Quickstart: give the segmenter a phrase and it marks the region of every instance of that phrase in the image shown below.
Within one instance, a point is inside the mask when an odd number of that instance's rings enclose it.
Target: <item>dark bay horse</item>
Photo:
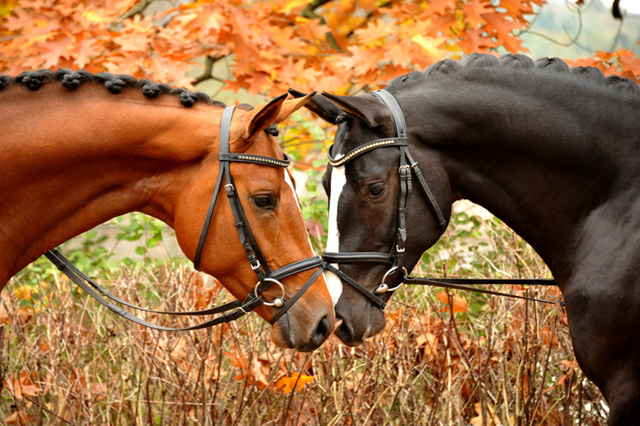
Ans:
[[[55,72],[26,72],[17,77],[0,76],[0,289],[15,274],[42,254],[69,239],[113,217],[134,211],[143,212],[159,219],[175,229],[178,241],[187,258],[194,259],[220,167],[219,153],[221,118],[225,107],[204,95],[129,77],[62,70]],[[240,158],[259,159],[252,162],[233,161],[229,166],[235,182],[235,190],[264,259],[273,270],[313,256],[291,177],[284,166],[271,167],[266,163],[285,158],[274,136],[274,124],[284,120],[307,100],[285,100],[286,94],[260,107],[239,106],[233,110],[227,134],[230,155],[245,154]],[[286,298],[291,298],[309,279],[313,285],[273,325],[272,336],[277,345],[308,351],[317,348],[331,333],[334,322],[333,304],[322,275],[312,281],[314,270],[305,270],[282,280]],[[224,188],[219,194],[201,254],[199,269],[218,278],[235,297],[241,300],[254,290],[257,280],[238,233]],[[262,305],[256,311],[267,321],[273,317],[276,309]],[[265,300],[273,300],[283,290],[273,287],[263,293]]]
[[[610,405],[610,426],[640,425],[640,88],[631,80],[607,76],[594,68],[570,68],[558,58],[534,61],[523,56],[470,55],[460,62],[445,59],[423,71],[395,78],[385,90],[395,99],[406,122],[407,137],[399,139],[389,104],[376,95],[351,96],[317,95],[307,107],[338,127],[325,178],[325,187],[330,197],[329,252],[367,252],[393,253],[399,240],[400,160],[404,142],[414,162],[404,167],[413,172],[419,168],[433,199],[430,205],[415,175],[412,194],[402,215],[407,216],[403,264],[410,272],[423,253],[439,239],[450,216],[452,202],[466,198],[489,209],[532,245],[549,267],[562,292],[577,360],[587,376],[599,387]],[[344,281],[334,280],[328,284],[343,292],[336,306],[336,317],[344,320],[336,333],[346,344],[355,345],[384,328],[384,312]],[[374,293],[391,266],[371,259],[366,263],[340,263],[340,270]],[[403,273],[388,274],[385,283],[392,287],[400,283]],[[386,301],[389,292],[377,295]],[[382,147],[367,145],[376,140]]]

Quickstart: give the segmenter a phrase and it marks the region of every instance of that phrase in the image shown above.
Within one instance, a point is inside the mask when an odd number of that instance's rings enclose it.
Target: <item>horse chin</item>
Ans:
[[[342,320],[341,324],[337,327],[334,333],[338,339],[348,346],[357,346],[365,342],[366,339],[372,337],[382,331],[384,328],[386,320],[383,311],[372,305],[368,304],[369,315],[365,324],[355,322],[348,313],[341,315],[336,305],[336,318],[338,323]],[[364,317],[360,314],[356,316],[361,322]]]

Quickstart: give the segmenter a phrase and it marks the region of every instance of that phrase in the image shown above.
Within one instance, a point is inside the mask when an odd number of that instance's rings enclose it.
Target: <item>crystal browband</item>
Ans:
[[[278,159],[270,157],[261,156],[248,154],[228,153],[223,153],[219,154],[219,161],[227,161],[242,162],[260,164],[272,166],[285,168],[289,166],[291,161],[285,154],[285,159]]]
[[[383,139],[376,140],[356,148],[350,151],[343,156],[337,159],[333,156],[332,152],[334,144],[330,146],[328,152],[328,162],[334,167],[339,167],[345,164],[360,155],[371,150],[382,147],[395,146],[407,146],[407,137],[395,137],[397,138]]]

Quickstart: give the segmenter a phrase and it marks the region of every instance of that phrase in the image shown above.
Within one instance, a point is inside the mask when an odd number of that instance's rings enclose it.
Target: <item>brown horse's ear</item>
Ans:
[[[297,110],[303,106],[308,105],[309,101],[311,101],[316,93],[315,91],[312,93],[292,100],[288,100],[284,102],[276,120],[275,123],[280,123],[286,119]]]
[[[381,124],[381,112],[385,108],[381,108],[382,104],[378,101],[370,98],[359,96],[341,96],[333,95],[324,91],[321,95],[337,105],[338,108],[347,113],[361,119],[371,128],[375,128]]]
[[[246,141],[251,141],[261,132],[268,127],[275,123],[280,114],[281,109],[288,95],[286,93],[261,106],[259,106],[253,109],[245,118],[249,123],[246,127],[243,137]]]
[[[316,95],[311,98],[310,102],[306,103],[305,107],[326,121],[337,125],[336,119],[343,112],[332,102],[321,95]],[[307,96],[303,93],[290,88],[288,92],[296,98],[301,98]]]

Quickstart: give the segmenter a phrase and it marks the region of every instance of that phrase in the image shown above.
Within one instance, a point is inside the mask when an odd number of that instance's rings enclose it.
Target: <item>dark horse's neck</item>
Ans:
[[[468,199],[485,207],[503,220],[536,249],[558,279],[571,273],[568,258],[578,256],[583,240],[597,238],[597,232],[625,232],[617,224],[639,221],[640,205],[640,96],[634,82],[624,81],[615,84],[590,70],[568,71],[563,63],[553,69],[466,65],[451,71],[445,66],[427,75],[415,73],[392,83],[389,88],[402,104],[411,104],[414,108],[407,115],[410,136],[435,150],[448,174],[455,199]],[[638,207],[638,211],[615,211],[617,202]],[[608,223],[608,231],[603,230],[603,223]]]

